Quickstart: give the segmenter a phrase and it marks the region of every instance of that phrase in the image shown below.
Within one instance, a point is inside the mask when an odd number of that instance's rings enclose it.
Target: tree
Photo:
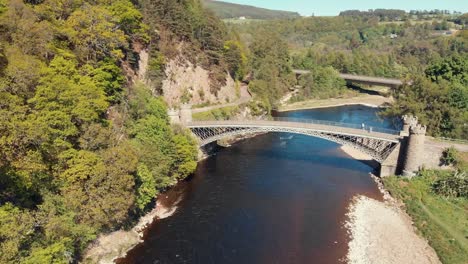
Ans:
[[[96,68],[88,64],[87,74],[96,84],[97,88],[105,92],[108,102],[113,104],[117,103],[121,100],[123,95],[122,93],[125,80],[121,69],[116,61],[111,59],[107,59],[99,62]]]
[[[143,42],[149,42],[149,37],[147,33],[148,29],[146,25],[143,22],[143,15],[135,7],[130,1],[126,0],[119,0],[115,1],[111,1],[106,5],[111,14],[115,18],[117,23],[125,34],[130,36]]]
[[[139,164],[137,170],[137,192],[136,203],[140,211],[144,211],[151,202],[155,199],[158,191],[156,187],[156,182],[151,172],[147,167],[147,166],[143,164]]]
[[[60,241],[53,244],[44,248],[33,248],[31,254],[21,263],[30,264],[66,264],[72,262],[72,257],[71,252],[67,251],[67,247],[66,245],[72,242],[68,240],[63,240],[65,241]]]
[[[240,80],[244,77],[247,60],[246,56],[242,50],[242,47],[239,41],[226,41],[224,45],[224,49],[223,51],[226,62],[228,66],[229,73],[231,74],[232,78]]]
[[[114,19],[109,11],[103,7],[84,4],[82,8],[72,13],[66,22],[67,34],[69,36],[72,43],[76,48],[78,56],[82,60],[87,62],[89,61],[96,62],[105,58],[110,57],[116,59],[122,59],[123,57],[122,49],[127,48],[127,39],[124,32],[118,28]]]
[[[34,105],[34,109],[40,112],[40,115],[45,114],[49,111],[59,111],[70,116],[70,120],[77,125],[98,120],[100,116],[107,108],[108,104],[103,90],[99,89],[91,77],[79,75],[76,67],[76,63],[71,60],[67,60],[62,57],[56,57],[50,64],[48,68],[44,69],[42,78],[40,80],[40,85],[37,87],[36,94],[29,102]]]
[[[311,73],[306,75],[302,76],[299,82],[302,87],[304,87],[306,97],[321,98],[326,98],[335,97],[346,90],[346,81],[339,76],[338,72],[331,67],[324,67],[316,66],[311,69]]]
[[[98,229],[103,228],[112,228],[122,223],[131,209],[133,204],[133,191],[134,181],[128,170],[133,170],[136,163],[136,156],[123,147],[118,147],[107,150],[102,157],[94,153],[86,151],[70,151],[62,155],[64,166],[63,171],[60,175],[60,181],[62,182],[61,192],[65,199],[66,206],[76,212],[76,219],[78,223],[83,223]]]
[[[468,54],[461,55],[456,55],[446,58],[440,60],[435,62],[428,67],[425,72],[428,77],[434,81],[438,81],[442,79],[452,82],[458,81],[468,87],[468,71],[465,69],[468,69]]]
[[[178,179],[184,179],[192,174],[195,170],[197,166],[197,162],[198,150],[196,146],[196,142],[188,131],[181,131],[176,135],[173,138],[175,145],[175,155],[174,160],[175,172],[175,177]]]
[[[6,52],[6,58],[7,64],[5,68],[3,68],[3,82],[0,82],[0,90],[6,91],[26,99],[34,96],[35,89],[38,84],[40,77],[40,70],[45,66],[42,62],[33,56],[27,55],[18,49],[13,47],[9,47]]]
[[[25,212],[16,207],[8,203],[7,204],[0,206],[0,262],[5,263],[18,263],[21,255],[26,248],[32,238],[34,229],[33,224],[34,224],[33,217],[27,212]]]

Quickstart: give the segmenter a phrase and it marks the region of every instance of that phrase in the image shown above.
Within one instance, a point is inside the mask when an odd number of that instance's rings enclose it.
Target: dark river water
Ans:
[[[351,158],[341,151],[339,145],[321,139],[300,135],[275,133],[263,135],[248,139],[221,150],[215,155],[199,163],[197,171],[192,178],[181,183],[165,195],[166,202],[182,197],[173,216],[156,221],[145,233],[145,242],[131,250],[125,259],[121,259],[117,263],[198,263],[202,264],[217,263],[251,263],[255,264],[292,263],[338,263],[346,256],[348,237],[343,224],[346,219],[347,207],[354,196],[359,194],[381,199],[377,186],[368,174],[374,170],[367,165]],[[286,117],[320,119],[346,123],[366,124],[376,127],[393,128],[392,122],[377,118],[377,109],[361,106],[347,106],[331,108],[298,111],[276,114]]]

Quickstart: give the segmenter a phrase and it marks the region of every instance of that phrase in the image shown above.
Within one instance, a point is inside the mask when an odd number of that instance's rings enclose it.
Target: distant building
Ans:
[[[246,20],[246,17],[242,16],[238,18],[240,19],[238,20]]]

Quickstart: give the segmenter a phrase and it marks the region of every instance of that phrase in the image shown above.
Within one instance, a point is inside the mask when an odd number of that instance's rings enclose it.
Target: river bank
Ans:
[[[166,193],[161,194],[158,196],[156,204],[153,210],[141,217],[136,225],[131,230],[120,230],[107,234],[100,235],[93,244],[90,245],[83,256],[84,263],[114,264],[117,259],[125,257],[130,250],[144,241],[145,232],[147,229],[153,222],[172,216],[177,209],[179,203],[183,197],[179,194],[183,193],[175,187]]]
[[[349,207],[348,220],[345,225],[348,231],[350,237],[348,254],[347,255],[347,263],[352,264],[358,264],[377,263],[388,264],[393,263],[424,264],[441,263],[433,248],[429,246],[428,242],[417,234],[412,220],[408,214],[402,209],[400,204],[385,191],[382,185],[378,187],[384,194],[384,201],[382,202],[363,196],[356,196]]]
[[[362,95],[357,97],[347,98],[342,98],[320,99],[315,99],[309,100],[288,104],[283,105],[278,108],[278,112],[292,111],[308,109],[312,109],[333,107],[351,105],[364,105],[370,107],[382,107],[386,105],[390,104],[394,101],[392,97],[386,97],[379,95]]]
[[[385,188],[380,178],[370,175],[376,182],[380,191],[383,195],[383,202],[361,195],[354,197],[349,207],[347,215],[349,220],[345,223],[350,239],[348,246],[347,263],[352,264],[383,263],[404,263],[425,264],[440,263],[437,255],[433,248],[431,248],[426,240],[418,235],[411,218],[403,208],[403,204],[394,199]],[[369,156],[349,146],[342,146],[341,150],[348,155],[375,168],[379,165]]]

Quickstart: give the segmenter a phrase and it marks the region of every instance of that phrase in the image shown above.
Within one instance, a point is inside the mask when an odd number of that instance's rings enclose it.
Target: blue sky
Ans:
[[[454,10],[464,12],[468,12],[468,0],[320,0],[322,1],[314,0],[222,0],[222,1],[234,3],[245,4],[272,9],[293,11],[298,12],[302,15],[309,16],[313,14],[318,15],[337,15],[340,11],[352,9],[364,10],[380,8],[387,8],[408,10],[418,10],[445,9],[453,11]]]

